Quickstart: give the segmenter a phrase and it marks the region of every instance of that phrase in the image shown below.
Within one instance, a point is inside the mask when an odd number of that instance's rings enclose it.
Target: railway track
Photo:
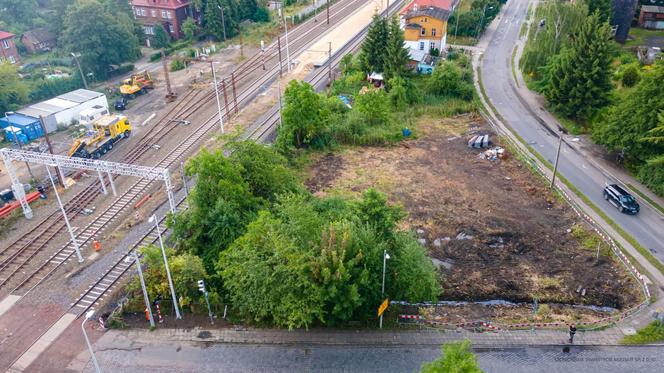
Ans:
[[[5,288],[16,275],[22,272],[31,260],[44,249],[57,234],[64,231],[64,223],[57,211],[50,215],[40,224],[0,253],[0,290]],[[152,127],[152,131],[129,149],[122,161],[126,163],[135,163],[161,139],[168,135],[179,126],[170,119],[177,118],[187,119],[215,99],[214,86],[205,91],[190,90]],[[252,84],[238,96],[232,96],[232,101],[224,103],[225,120],[229,120],[232,114],[231,106],[244,106],[255,97],[269,80],[269,76],[278,70],[279,65],[277,43],[273,42],[263,53],[256,54],[235,69],[232,76],[238,81],[262,69],[263,60],[266,66],[270,66],[268,74],[263,74],[258,81]],[[145,180],[138,180],[95,220],[84,227],[76,238],[80,246],[85,246],[94,237],[100,235],[108,224],[119,218],[120,213],[149,188],[151,183]],[[24,295],[50,275],[56,269],[71,258],[75,252],[73,243],[70,241],[54,253],[38,269],[21,281],[10,293]],[[195,135],[191,136],[179,146],[172,151],[155,166],[170,167],[204,135],[216,127],[217,115],[216,113],[194,131]],[[75,217],[101,193],[100,181],[94,181],[70,201],[65,207],[71,219]],[[313,30],[306,30],[303,26],[306,22],[288,33],[291,39],[290,45],[299,53],[309,42],[308,38]],[[336,21],[347,16],[346,12],[364,1],[354,0],[331,9],[331,19]],[[218,84],[220,89],[225,83],[230,77],[225,77]],[[286,54],[282,53],[282,66]]]
[[[80,230],[76,238],[80,246],[85,246],[96,236],[100,235],[110,223],[116,220],[121,216],[121,212],[137,200],[142,194],[148,190],[152,183],[142,179],[136,182],[116,200],[93,221]],[[214,86],[202,95],[198,93],[191,96],[191,100],[184,100],[169,111],[156,126],[159,130],[137,143],[124,158],[129,161],[136,161],[151,148],[154,142],[168,134],[177,126],[170,123],[169,117],[180,115],[193,115],[190,110],[199,108],[214,98]],[[58,250],[33,272],[18,283],[11,293],[17,295],[24,295],[42,282],[64,263],[71,259],[75,251],[71,241]],[[161,167],[170,167],[196,143],[209,132],[216,129],[218,117],[216,113],[211,116],[200,126],[182,143],[173,149],[159,162],[154,166]],[[251,84],[236,97],[232,97],[238,106],[244,106],[256,96],[271,79],[271,75],[277,76],[279,69],[279,61],[269,61],[266,55],[266,65],[271,65],[267,74],[262,74],[259,79]],[[21,250],[19,255],[13,255],[12,274],[17,273],[25,267],[30,259],[34,257],[39,250],[44,247],[47,240],[43,240],[42,244],[33,247],[29,250]],[[301,34],[297,34],[291,43],[295,56],[303,51],[311,40],[306,39],[313,30],[306,31]],[[331,15],[331,19],[346,17],[345,11],[365,1],[356,0],[348,3],[339,8]],[[262,71],[262,67],[258,65],[251,70],[245,67],[253,61],[264,58],[259,54],[245,64],[238,66],[246,75],[248,71]],[[233,103],[229,102],[224,108],[226,112],[224,115],[227,121],[232,114],[230,108]],[[92,190],[95,197],[100,193],[99,188],[93,184],[88,190]],[[6,285],[7,281],[0,283],[0,288]],[[286,53],[282,53],[282,64]],[[58,234],[55,226],[53,235]],[[271,55],[278,56],[278,50]],[[5,281],[13,277],[7,276]],[[160,122],[165,125],[159,126]]]
[[[134,259],[131,254],[133,250],[155,243],[158,238],[154,228],[152,228],[144,235],[90,287],[73,303],[70,312],[77,313],[79,317],[99,303],[106,294],[118,284],[120,278],[131,270]],[[248,129],[242,137],[260,142],[264,142],[276,128],[279,118],[279,106],[275,105],[261,118],[258,126]],[[332,56],[332,63],[335,68],[345,54],[357,51],[366,33],[366,27]],[[324,66],[313,71],[305,80],[319,89],[327,83],[328,70]],[[186,198],[178,201],[178,210],[187,209]],[[393,3],[391,9],[400,7],[404,0],[400,0]],[[159,222],[161,231],[166,231],[166,226],[162,226],[164,218]]]

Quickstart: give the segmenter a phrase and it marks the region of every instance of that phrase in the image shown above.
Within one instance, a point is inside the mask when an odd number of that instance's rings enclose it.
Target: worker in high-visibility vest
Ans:
[[[101,249],[101,245],[99,241],[95,238],[93,241],[93,245],[96,252],[99,252]]]

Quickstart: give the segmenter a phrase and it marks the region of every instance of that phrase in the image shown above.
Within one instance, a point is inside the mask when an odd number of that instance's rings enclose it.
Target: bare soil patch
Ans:
[[[420,118],[417,128],[418,138],[405,141],[393,147],[345,149],[336,154],[322,154],[311,166],[306,186],[317,195],[334,194],[358,194],[371,186],[387,194],[391,202],[402,205],[408,214],[403,228],[415,230],[435,264],[439,267],[443,292],[440,299],[469,301],[484,300],[505,300],[515,302],[530,302],[592,305],[626,309],[642,300],[638,283],[620,265],[608,250],[603,249],[598,261],[594,249],[590,249],[583,239],[573,233],[582,230],[587,237],[593,236],[569,206],[556,198],[529,168],[506,151],[504,158],[495,160],[481,159],[478,155],[482,150],[468,148],[467,141],[474,134],[491,134],[492,142],[498,140],[482,119],[470,114],[451,118]]]

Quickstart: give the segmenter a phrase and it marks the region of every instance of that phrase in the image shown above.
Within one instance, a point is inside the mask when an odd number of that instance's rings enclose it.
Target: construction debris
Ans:
[[[471,138],[468,142],[468,147],[477,149],[490,147],[491,143],[490,138],[488,134],[484,135],[476,135],[472,137]]]
[[[480,153],[479,156],[480,159],[487,159],[493,161],[494,161],[498,159],[502,159],[504,156],[505,151],[504,148],[497,146]]]

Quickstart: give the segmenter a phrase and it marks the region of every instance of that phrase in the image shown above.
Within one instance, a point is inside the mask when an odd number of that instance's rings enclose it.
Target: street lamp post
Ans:
[[[55,194],[60,208],[62,213],[73,245],[77,256],[78,262],[80,263],[84,261],[81,251],[68,219],[66,212],[61,200],[51,173],[48,164],[46,167],[47,173]],[[50,165],[55,167],[58,165]]]
[[[179,309],[177,298],[174,287],[171,275],[163,241],[161,233],[159,226],[159,222],[155,213],[149,218],[149,222],[154,222],[155,226],[158,236],[161,250],[166,270],[167,278],[168,280],[177,319],[183,319]]]
[[[214,65],[215,62],[211,60],[210,63],[213,78],[213,82],[215,90],[215,94],[218,112],[218,115],[220,123],[221,132],[223,135],[224,131],[224,128],[223,117],[221,109],[218,87]]]
[[[386,261],[391,258],[390,257],[386,250],[384,250],[383,261],[383,272],[382,279],[381,298],[385,297],[384,296],[385,288],[386,263]],[[379,328],[381,328],[382,330],[383,318],[383,314],[381,314],[379,324]]]
[[[83,72],[78,58],[80,56],[77,54],[72,52],[71,55],[74,59],[78,67],[85,89],[88,89],[88,85],[85,76]]]
[[[97,373],[101,373],[101,370],[98,363],[93,350],[92,346],[90,342],[86,331],[85,330],[85,322],[89,319],[94,315],[94,310],[91,310],[86,313],[85,318],[81,324],[81,328],[87,345],[89,351],[91,355],[91,359],[93,363],[95,370]]]

